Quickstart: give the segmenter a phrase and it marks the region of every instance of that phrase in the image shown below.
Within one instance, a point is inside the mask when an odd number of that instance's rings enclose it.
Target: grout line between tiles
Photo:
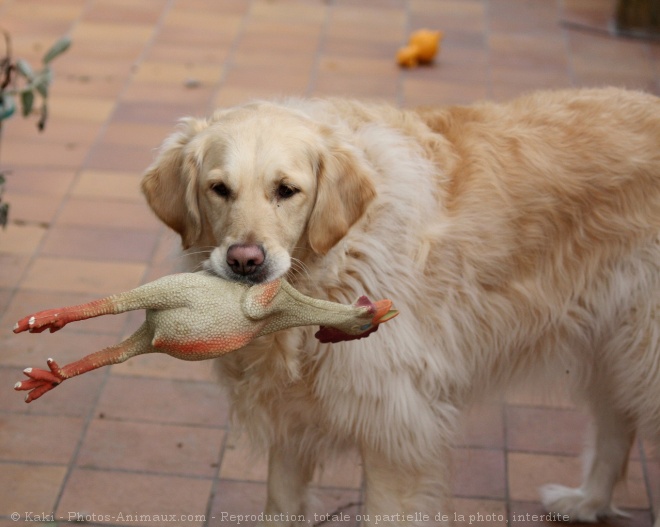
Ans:
[[[484,31],[483,38],[483,46],[485,50],[486,62],[487,65],[486,70],[486,99],[493,99],[493,83],[492,58],[492,54],[490,45],[491,35],[491,0],[482,0],[483,10],[484,15],[483,24]]]
[[[231,72],[235,62],[235,56],[251,19],[255,0],[249,0],[249,4],[243,15],[240,26],[233,40],[226,58],[223,63],[223,67],[222,72],[214,87],[211,91],[211,98],[209,102],[209,112],[212,113],[217,109],[215,102],[221,89],[226,82],[227,78]]]
[[[573,62],[573,58],[570,52],[571,46],[570,32],[568,26],[560,24],[559,30],[564,44],[564,52],[566,55],[566,63],[568,78],[571,86],[576,86],[576,74]],[[562,20],[565,6],[563,2],[559,2],[557,10],[559,19]]]
[[[204,481],[212,481],[214,476],[210,475],[206,476],[197,474],[189,473],[158,471],[153,470],[133,469],[106,467],[100,467],[94,466],[82,465],[74,467],[81,472],[94,472],[98,473],[102,472],[109,473],[118,473],[134,475],[139,475],[174,478],[187,479],[192,479]],[[57,506],[54,508],[57,510]]]
[[[221,478],[220,474],[225,453],[226,452],[229,439],[229,424],[227,424],[226,429],[227,431],[224,436],[217,457],[217,465],[214,472],[209,498],[207,502],[206,513],[206,520],[204,524],[205,526],[209,526],[209,520],[211,519],[215,496],[221,481],[229,481],[225,478]]]
[[[396,83],[397,83],[396,92],[396,98],[397,106],[402,108],[406,106],[405,89],[405,83],[407,76],[405,69],[397,65],[398,71]],[[409,38],[409,36],[412,30],[412,19],[410,2],[405,2],[405,8],[404,35],[404,40]],[[398,44],[402,46],[405,44],[405,41]]]
[[[326,10],[324,19],[320,29],[317,46],[312,65],[309,77],[310,77],[304,95],[307,96],[311,96],[317,88],[320,64],[326,48],[328,29],[331,23],[336,5],[336,0],[328,0],[326,3]]]

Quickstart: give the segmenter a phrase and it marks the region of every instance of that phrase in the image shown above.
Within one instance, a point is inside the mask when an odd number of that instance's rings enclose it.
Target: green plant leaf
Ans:
[[[38,81],[36,82],[35,89],[44,99],[48,97],[48,92],[50,83],[52,79],[52,74],[49,67],[45,67],[43,71],[40,73]]]
[[[42,59],[44,64],[48,64],[56,57],[67,50],[71,44],[71,39],[67,36],[60,38],[46,53]]]
[[[18,59],[16,62],[16,68],[20,74],[21,74],[29,80],[34,79],[34,72],[32,68],[28,62],[23,59]]]
[[[21,98],[22,114],[24,117],[28,116],[31,112],[33,107],[34,99],[34,95],[33,91],[30,90],[21,92]]]
[[[48,98],[48,90],[49,84],[47,81],[43,81],[38,83],[35,87],[36,91],[44,98]]]
[[[0,121],[1,121],[10,117],[14,114],[16,107],[15,103],[14,98],[4,93],[0,102]]]

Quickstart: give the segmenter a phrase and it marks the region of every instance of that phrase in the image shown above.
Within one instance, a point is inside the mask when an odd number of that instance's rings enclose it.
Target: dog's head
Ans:
[[[142,188],[149,204],[163,222],[180,234],[184,249],[214,247],[206,264],[207,268],[224,278],[255,283],[277,279],[289,270],[293,253],[307,248],[320,255],[330,250],[362,215],[375,194],[370,168],[359,151],[335,129],[318,124],[299,111],[269,103],[255,103],[233,109],[218,112],[209,120],[187,119],[182,122],[180,129],[165,141],[155,161],[143,177]]]

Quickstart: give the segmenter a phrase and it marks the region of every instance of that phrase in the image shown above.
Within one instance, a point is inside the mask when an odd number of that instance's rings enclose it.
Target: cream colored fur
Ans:
[[[268,513],[304,514],[308,500],[308,484],[316,467],[330,456],[350,447],[359,449],[366,479],[365,512],[375,524],[376,514],[417,513],[450,514],[450,450],[458,417],[472,402],[519,379],[539,378],[551,385],[567,383],[574,397],[590,409],[595,423],[582,485],[577,490],[552,485],[541,492],[546,508],[578,520],[592,520],[613,513],[612,488],[622,475],[635,433],[660,443],[660,100],[644,93],[608,89],[537,93],[506,104],[490,104],[409,111],[339,99],[260,102],[219,112],[207,120],[188,120],[165,144],[144,177],[143,190],[156,215],[182,235],[184,247],[197,251],[212,250],[206,266],[222,276],[232,278],[224,257],[231,243],[259,243],[266,249],[268,280],[285,273],[304,294],[350,303],[361,294],[392,298],[402,315],[367,339],[334,345],[318,344],[311,328],[280,332],[221,359],[219,365],[237,418],[257,445],[269,450]],[[284,200],[276,194],[282,184],[298,191]],[[220,183],[232,192],[226,197],[217,194]]]

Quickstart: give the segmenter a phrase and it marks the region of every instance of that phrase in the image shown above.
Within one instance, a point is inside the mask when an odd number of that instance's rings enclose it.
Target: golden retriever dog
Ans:
[[[269,451],[269,470],[264,525],[296,525],[308,509],[310,479],[328,457],[349,448],[359,451],[365,476],[364,523],[383,525],[433,525],[451,522],[450,458],[458,418],[474,401],[519,379],[538,379],[565,386],[592,413],[593,425],[581,487],[545,486],[540,493],[547,511],[590,522],[617,512],[611,501],[614,486],[621,477],[636,433],[660,444],[660,99],[643,93],[608,88],[536,93],[508,103],[411,110],[341,99],[256,102],[216,112],[210,119],[186,119],[164,145],[143,178],[143,192],[158,217],[181,236],[184,249],[203,254],[203,266],[224,279],[258,283],[285,276],[306,295],[349,303],[361,295],[392,298],[401,313],[397,320],[363,340],[327,345],[314,340],[314,328],[292,329],[263,338],[218,361],[237,418],[255,444]]]

